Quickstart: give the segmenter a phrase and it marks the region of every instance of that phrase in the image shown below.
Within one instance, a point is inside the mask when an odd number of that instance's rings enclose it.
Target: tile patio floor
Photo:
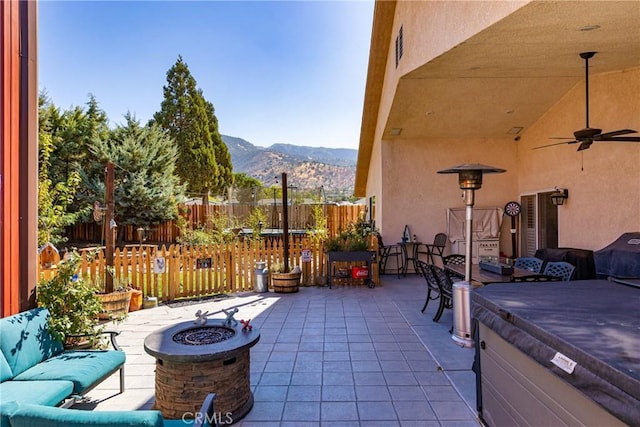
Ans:
[[[432,301],[424,314],[420,312],[425,296],[425,281],[415,274],[399,279],[394,275],[382,276],[383,285],[372,289],[366,287],[302,288],[296,294],[251,293],[235,294],[228,298],[187,305],[163,305],[130,313],[126,321],[114,326],[122,332],[117,341],[127,354],[125,393],[118,394],[118,374],[114,375],[89,393],[89,401],[75,406],[79,409],[108,410],[150,409],[154,401],[154,377],[155,359],[145,353],[143,343],[146,336],[161,327],[192,319],[198,309],[214,313],[213,318],[225,318],[222,308],[239,307],[237,319],[251,318],[254,326],[260,328],[260,342],[251,349],[251,381],[255,402],[253,408],[237,426],[472,426],[480,426],[475,409],[475,375],[471,370],[474,350],[457,346],[448,333],[452,320],[452,310],[446,310],[439,324],[431,321],[438,304]]]

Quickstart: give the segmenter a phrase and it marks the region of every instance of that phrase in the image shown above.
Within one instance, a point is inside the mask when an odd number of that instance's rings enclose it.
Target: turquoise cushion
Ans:
[[[136,426],[163,427],[163,420],[160,412],[152,410],[132,411],[88,411],[28,404],[20,404],[18,409],[9,416],[12,427],[76,427],[91,426],[95,427]]]
[[[0,350],[0,382],[2,382],[12,378],[13,374],[9,365],[3,353]]]
[[[0,427],[10,427],[9,416],[15,412],[18,408],[18,403],[14,401],[10,401],[6,402],[4,401],[0,401]],[[0,393],[0,398],[2,395]]]
[[[0,384],[0,400],[3,402],[10,399],[21,403],[30,403],[53,406],[58,404],[73,393],[73,382],[60,380],[58,381],[32,381],[28,382],[18,381],[6,381]]]
[[[0,348],[14,376],[28,369],[42,361],[63,352],[62,343],[53,339],[47,329],[47,323],[49,316],[49,311],[45,308],[38,308],[0,319]]]
[[[195,420],[191,419],[187,419],[183,420],[179,419],[175,420],[171,419],[164,419],[164,427],[193,427]],[[209,427],[213,425],[205,420],[203,420],[202,427]],[[219,420],[219,414],[216,414],[216,420]],[[224,415],[223,420],[224,422]]]
[[[0,384],[0,427],[10,427],[9,415],[18,408],[18,402],[29,403],[53,406],[58,404],[70,395],[73,390],[73,383],[69,381],[36,381],[30,382],[6,381]],[[11,402],[6,400],[11,398]]]
[[[109,350],[77,350],[73,351],[66,351],[38,364],[14,377],[13,381],[54,380],[68,380],[74,382],[74,393],[81,393],[85,390],[112,373],[125,363],[126,356],[123,351]]]

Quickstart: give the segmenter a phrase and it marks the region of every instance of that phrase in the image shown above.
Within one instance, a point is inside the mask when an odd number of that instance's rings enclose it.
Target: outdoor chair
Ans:
[[[511,281],[512,282],[528,283],[529,282],[542,282],[559,281],[562,279],[561,277],[545,275],[546,274],[534,274],[532,275],[513,277]]]
[[[439,300],[439,306],[433,319],[434,323],[439,321],[443,313],[445,308],[452,308],[452,283],[449,278],[444,269],[441,268],[432,264],[428,264],[421,260],[417,260],[416,263],[427,283],[427,294],[425,302],[421,312],[424,312],[430,300]]]
[[[438,322],[444,311],[444,309],[450,309],[453,307],[453,303],[452,282],[444,269],[435,265],[431,265],[431,269],[437,280],[437,283],[439,287],[440,299],[438,309],[433,319],[434,322]]]
[[[377,238],[378,242],[378,251],[380,259],[380,273],[385,274],[387,262],[389,258],[395,258],[396,262],[397,269],[397,273],[398,279],[403,269],[403,254],[400,245],[395,244],[393,245],[384,245],[382,238],[379,232],[374,233]]]
[[[461,254],[453,254],[442,257],[442,261],[444,266],[453,265],[464,265],[466,261],[466,256]],[[462,280],[462,279],[456,276],[447,270],[445,268],[445,271],[451,281],[454,282]]]
[[[440,298],[440,288],[438,285],[437,279],[434,274],[432,270],[430,265],[425,262],[421,260],[417,260],[416,264],[420,273],[422,277],[424,277],[427,284],[427,293],[425,302],[421,310],[422,314],[426,310],[428,303],[432,300],[436,300]]]
[[[540,273],[542,269],[543,260],[535,257],[520,257],[515,260],[514,267],[528,270],[536,273]]]
[[[444,266],[449,265],[464,265],[466,261],[466,256],[462,254],[452,254],[450,255],[445,256],[442,258]]]
[[[418,254],[424,254],[427,256],[430,263],[434,265],[434,256],[439,256],[442,260],[444,250],[446,246],[447,236],[445,233],[437,233],[432,244],[423,243],[419,246],[425,246],[425,251],[420,251],[420,248],[418,248]]]
[[[562,261],[555,262],[547,262],[547,263],[542,274],[546,275],[560,277],[564,281],[569,281],[573,275],[575,268],[572,264]]]

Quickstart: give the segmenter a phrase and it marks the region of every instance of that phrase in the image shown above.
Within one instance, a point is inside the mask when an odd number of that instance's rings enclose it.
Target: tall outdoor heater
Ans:
[[[471,336],[470,290],[472,263],[472,222],[475,191],[481,188],[483,173],[502,173],[506,170],[480,164],[462,164],[437,172],[443,174],[457,173],[459,177],[459,187],[464,191],[463,196],[466,208],[465,235],[466,239],[465,258],[465,280],[453,283],[453,312],[454,318],[452,339],[463,347],[474,347],[474,342]]]

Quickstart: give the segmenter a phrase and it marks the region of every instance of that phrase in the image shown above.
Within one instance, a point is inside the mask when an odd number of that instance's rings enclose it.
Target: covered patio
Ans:
[[[160,328],[193,319],[197,310],[209,311],[211,318],[225,319],[222,309],[239,308],[236,319],[252,319],[251,324],[260,329],[261,339],[251,350],[251,382],[255,403],[245,418],[234,425],[243,426],[376,426],[480,426],[475,409],[475,374],[471,371],[474,349],[458,347],[449,335],[453,315],[448,309],[437,324],[431,321],[438,305],[431,303],[424,314],[420,312],[426,290],[424,279],[416,274],[399,279],[392,275],[382,277],[383,285],[373,288],[348,286],[329,289],[325,287],[303,287],[296,294],[242,293],[204,302],[163,305],[130,313],[125,321],[114,327],[122,332],[117,341],[127,354],[125,393],[118,394],[118,379],[113,376],[91,392],[88,401],[77,404],[73,408],[99,411],[148,409],[153,407],[155,359],[142,348],[146,336]]]

